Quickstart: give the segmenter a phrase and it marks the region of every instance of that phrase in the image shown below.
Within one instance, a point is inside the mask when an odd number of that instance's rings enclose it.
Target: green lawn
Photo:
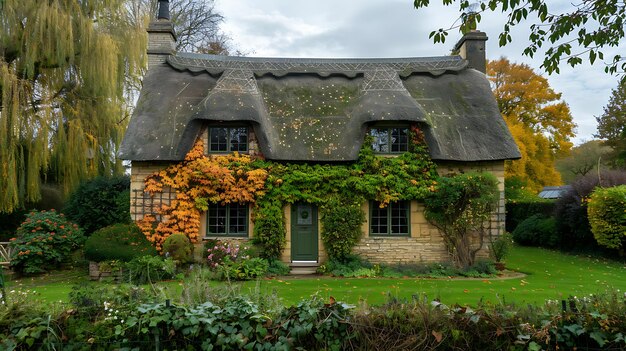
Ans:
[[[552,251],[537,248],[515,247],[507,261],[508,268],[527,274],[525,277],[512,279],[486,279],[482,280],[446,279],[353,279],[341,278],[331,279],[323,277],[310,279],[300,278],[291,278],[262,281],[262,288],[269,292],[274,288],[287,303],[293,303],[316,292],[320,292],[324,296],[332,296],[338,300],[354,303],[363,299],[372,305],[384,302],[388,293],[393,296],[410,298],[413,294],[425,294],[430,298],[439,297],[443,303],[454,303],[475,305],[479,300],[495,302],[504,299],[508,302],[534,302],[541,303],[548,299],[558,299],[572,295],[579,296],[615,289],[626,291],[626,266],[612,261],[567,255]]]
[[[332,296],[337,300],[353,303],[364,300],[371,304],[378,304],[385,301],[387,295],[409,298],[413,295],[424,294],[431,298],[439,297],[444,303],[454,303],[474,305],[480,300],[494,302],[504,299],[508,302],[534,302],[541,303],[547,299],[555,300],[572,295],[579,296],[616,289],[626,292],[626,265],[607,260],[568,255],[537,248],[515,247],[507,261],[507,267],[513,270],[525,273],[525,277],[510,279],[417,279],[413,278],[401,279],[373,278],[285,277],[277,279],[265,279],[258,282],[244,282],[241,287],[243,292],[260,288],[263,293],[277,292],[287,305],[296,303],[302,299],[316,293],[324,297]],[[54,273],[45,277],[23,279],[9,282],[9,289],[18,288],[36,290],[45,301],[65,300],[74,283],[88,281],[83,274]],[[180,286],[179,282],[162,283],[175,289]]]

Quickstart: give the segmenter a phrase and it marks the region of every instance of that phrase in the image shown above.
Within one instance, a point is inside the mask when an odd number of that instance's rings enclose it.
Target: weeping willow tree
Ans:
[[[0,190],[0,212],[11,212],[40,198],[40,186],[43,181],[57,184],[67,193],[83,179],[98,175],[114,174],[123,172],[121,161],[115,157],[128,119],[129,103],[126,92],[129,80],[140,76],[145,60],[146,35],[142,25],[127,20],[125,0],[46,0],[40,1],[0,0]]]

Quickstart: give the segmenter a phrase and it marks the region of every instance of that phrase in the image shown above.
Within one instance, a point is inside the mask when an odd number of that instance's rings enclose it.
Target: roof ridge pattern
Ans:
[[[399,72],[427,72],[438,75],[448,71],[458,71],[464,69],[467,65],[467,61],[462,59],[458,56],[451,56],[397,59],[310,59],[288,58],[253,58],[207,55],[183,54],[171,55],[166,59],[170,65],[177,69],[194,71],[207,70],[213,71],[217,69],[225,70],[230,69],[238,69],[267,72],[298,72],[305,73],[310,72],[314,73],[335,72],[359,72],[378,71],[382,68]]]

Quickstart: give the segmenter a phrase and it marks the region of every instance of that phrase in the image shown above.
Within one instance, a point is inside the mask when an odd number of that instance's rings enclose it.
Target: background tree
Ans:
[[[612,148],[613,166],[626,167],[626,79],[623,78],[619,83],[618,87],[613,90],[608,104],[604,107],[604,111],[602,115],[596,118],[598,125],[598,131],[596,137],[606,140],[606,144]]]
[[[507,178],[515,177],[527,183],[528,187],[536,191],[546,185],[556,185],[561,183],[561,178],[555,167],[555,160],[557,156],[567,155],[572,147],[570,140],[574,135],[575,126],[568,105],[560,99],[562,95],[554,91],[549,85],[547,79],[537,74],[528,65],[511,63],[505,58],[488,62],[487,69],[487,74],[492,83],[493,91],[501,112],[520,150],[523,157],[519,160],[505,162],[505,174]]]
[[[457,5],[462,22],[458,26],[463,32],[475,28],[481,20],[481,13],[488,11],[500,11],[508,18],[499,37],[500,47],[512,42],[511,31],[513,27],[527,21],[531,21],[527,48],[523,49],[523,54],[532,57],[541,49],[545,49],[542,67],[549,73],[559,73],[559,66],[563,61],[573,67],[587,60],[592,64],[597,60],[604,60],[604,48],[618,46],[625,35],[624,26],[626,19],[626,3],[621,0],[583,0],[567,4],[559,3],[549,7],[548,0],[522,0],[518,1],[500,0],[475,1],[465,0],[441,0],[444,5]],[[620,54],[611,58],[607,58],[605,72],[615,73],[619,69],[626,70],[626,63]],[[432,31],[430,35],[436,42],[444,42],[449,30],[457,27],[453,26]],[[429,6],[431,0],[414,0],[414,5],[417,9]]]
[[[11,212],[29,202],[37,201],[40,197],[40,180],[59,184],[66,193],[82,179],[100,174],[122,173],[122,164],[115,156],[124,128],[129,105],[124,94],[126,77],[138,75],[145,61],[146,36],[143,28],[120,20],[127,11],[124,0],[65,0],[37,1],[3,0],[0,5],[0,140],[0,212]]]
[[[225,55],[235,51],[230,38],[219,29],[225,18],[215,10],[215,0],[177,0],[170,2],[171,21],[177,36],[176,51],[205,53]],[[158,9],[158,0],[126,0],[129,15],[128,20],[133,23],[147,25],[154,17]]]
[[[559,172],[564,183],[568,184],[578,178],[586,175],[590,173],[597,173],[599,165],[601,169],[606,167],[609,160],[612,149],[600,140],[591,140],[573,148],[569,156],[556,160],[556,167]]]

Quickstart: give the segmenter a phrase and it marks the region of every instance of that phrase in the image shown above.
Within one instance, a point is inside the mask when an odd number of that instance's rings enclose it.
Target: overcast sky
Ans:
[[[414,10],[412,0],[320,0],[308,1],[286,0],[216,0],[217,9],[226,19],[222,27],[232,38],[237,47],[251,56],[268,57],[306,57],[329,58],[364,57],[411,57],[447,55],[454,44],[461,36],[456,30],[451,32],[445,44],[435,44],[427,37],[432,30],[450,26],[459,16],[455,7],[442,7],[439,0],[432,0],[429,9]],[[498,35],[503,27],[503,14],[485,13],[479,29],[486,32],[490,39],[487,43],[487,59],[495,59],[504,56],[513,62],[527,64],[547,77],[552,88],[563,94],[562,99],[570,106],[577,129],[576,144],[593,138],[596,128],[595,116],[599,116],[608,101],[611,90],[617,86],[618,77],[605,74],[601,63],[594,66],[580,65],[575,68],[563,65],[560,74],[548,75],[540,70],[540,56],[533,60],[521,55],[529,34],[526,28],[520,28],[513,32],[513,43],[501,48],[498,44]],[[568,7],[569,0],[555,0],[550,2],[550,7],[560,3]],[[616,51],[607,51],[604,57],[612,57]]]

